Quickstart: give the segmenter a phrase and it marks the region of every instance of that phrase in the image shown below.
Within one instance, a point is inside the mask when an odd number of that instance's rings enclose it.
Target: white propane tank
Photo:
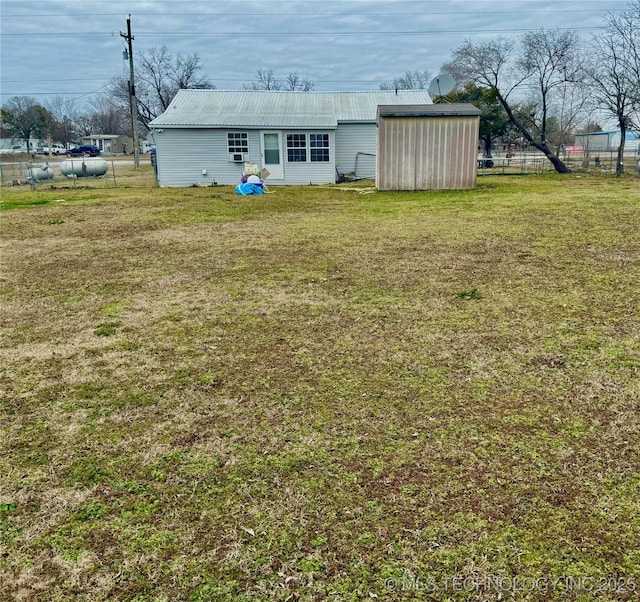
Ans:
[[[76,159],[67,159],[60,163],[60,169],[62,174],[68,177],[96,177],[105,175],[108,168],[107,162],[103,159],[99,158],[80,158]]]
[[[51,180],[54,176],[54,172],[46,163],[40,167],[32,167],[28,169],[28,178],[32,181],[36,181]]]

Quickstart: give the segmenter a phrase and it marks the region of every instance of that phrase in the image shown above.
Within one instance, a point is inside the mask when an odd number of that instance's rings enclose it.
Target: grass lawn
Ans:
[[[475,191],[359,194],[330,187],[292,187],[261,197],[237,197],[230,188],[84,188],[2,192],[0,293],[3,340],[0,379],[0,600],[185,600],[636,600],[640,585],[640,179],[543,175],[481,178]]]

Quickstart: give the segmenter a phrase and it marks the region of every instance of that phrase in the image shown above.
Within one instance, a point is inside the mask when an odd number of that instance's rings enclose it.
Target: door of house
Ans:
[[[284,179],[283,157],[282,146],[282,133],[279,131],[261,131],[261,142],[262,146],[261,150],[262,166],[270,172],[269,178],[272,180]]]

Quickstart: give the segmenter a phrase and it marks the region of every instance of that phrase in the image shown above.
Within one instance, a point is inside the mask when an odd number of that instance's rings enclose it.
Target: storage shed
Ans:
[[[471,104],[437,104],[433,105],[379,105],[377,114],[378,132],[376,181],[378,190],[470,189],[476,186],[477,156],[480,110]]]

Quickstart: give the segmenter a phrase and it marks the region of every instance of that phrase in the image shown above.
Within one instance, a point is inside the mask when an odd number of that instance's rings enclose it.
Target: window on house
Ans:
[[[329,134],[309,134],[310,142],[310,158],[312,162],[329,162]]]
[[[309,160],[312,162],[329,162],[329,134],[287,134],[287,157],[289,162],[306,162]]]
[[[307,158],[306,139],[306,134],[287,134],[287,146],[288,162],[306,162]]]
[[[228,153],[248,153],[248,134],[245,132],[230,132],[227,134],[228,140]]]

